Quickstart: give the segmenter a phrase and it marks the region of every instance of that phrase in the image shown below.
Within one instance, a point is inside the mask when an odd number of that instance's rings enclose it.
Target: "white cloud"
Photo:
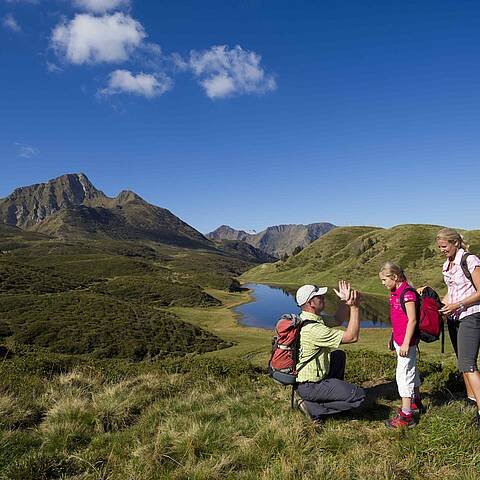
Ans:
[[[136,75],[126,70],[116,70],[110,74],[109,79],[108,86],[99,92],[100,94],[109,95],[124,93],[132,94],[151,98],[159,96],[163,94],[173,86],[173,82],[171,78],[161,74],[150,74],[140,73]]]
[[[172,63],[174,67],[181,71],[189,70],[190,66],[189,62],[184,60],[182,56],[178,53],[175,52],[170,55],[170,60]]]
[[[217,74],[200,82],[206,92],[208,97],[213,98],[220,97],[220,98],[228,96],[235,92],[236,88],[233,78],[226,74]]]
[[[59,66],[51,62],[47,61],[46,64],[47,70],[51,73],[58,73],[64,71]]]
[[[261,65],[261,56],[254,52],[250,52],[237,45],[231,50],[225,45],[220,45],[201,52],[191,51],[189,65],[209,98],[222,98],[237,94],[265,93],[276,89],[276,81],[272,75],[267,75]]]
[[[52,32],[51,43],[56,52],[70,62],[76,64],[112,63],[126,61],[134,50],[139,47],[146,36],[143,26],[131,17],[122,13],[118,12],[114,14],[98,17],[87,14],[77,14],[71,22],[58,24]]]
[[[97,13],[105,13],[112,10],[117,9],[124,7],[129,7],[130,1],[128,0],[73,0],[76,6],[90,12]]]
[[[15,32],[20,32],[21,28],[12,14],[7,14],[3,19],[3,26]]]
[[[16,155],[19,157],[26,158],[30,158],[34,156],[38,155],[39,151],[35,148],[30,146],[24,145],[20,143],[15,143],[15,145],[17,149]]]

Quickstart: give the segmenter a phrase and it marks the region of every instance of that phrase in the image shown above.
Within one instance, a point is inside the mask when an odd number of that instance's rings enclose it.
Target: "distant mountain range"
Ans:
[[[223,225],[206,235],[207,238],[217,241],[224,240],[230,240],[243,241],[275,257],[280,258],[286,254],[291,255],[294,250],[299,248],[303,248],[337,226],[324,222],[305,225],[299,224],[295,224],[271,226],[261,232],[252,234],[242,230],[236,230],[226,225]]]
[[[84,173],[64,174],[47,182],[15,189],[9,196],[0,200],[0,223],[16,227],[28,232],[34,232],[69,241],[76,240],[109,240],[150,241],[180,247],[221,251],[249,262],[260,263],[276,260],[270,256],[248,244],[216,242],[209,240],[198,231],[180,219],[168,210],[148,203],[135,193],[128,190],[121,191],[115,198],[110,198],[92,184]]]

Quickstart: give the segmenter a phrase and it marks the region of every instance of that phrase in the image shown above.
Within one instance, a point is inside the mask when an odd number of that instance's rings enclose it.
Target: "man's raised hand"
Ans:
[[[338,290],[334,289],[333,289],[335,293],[340,299],[341,300],[346,302],[350,299],[352,292],[350,284],[348,282],[341,280],[338,284]]]
[[[360,299],[361,297],[360,292],[356,290],[352,290],[351,293],[349,300],[346,303],[347,305],[352,306],[359,307],[360,303]]]

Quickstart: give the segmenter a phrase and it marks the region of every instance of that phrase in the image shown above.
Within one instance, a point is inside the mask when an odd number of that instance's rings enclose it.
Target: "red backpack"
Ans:
[[[268,366],[269,374],[274,380],[283,385],[295,385],[298,372],[319,354],[321,350],[317,352],[300,366],[297,370],[296,367],[298,358],[301,328],[310,323],[316,323],[310,320],[303,320],[298,316],[294,314],[284,314],[278,321],[276,325],[274,336],[272,340],[272,352]]]
[[[406,315],[406,309],[404,299],[405,294],[409,291],[415,293],[416,297],[417,327],[417,334],[420,340],[429,343],[438,340],[441,336],[442,340],[442,354],[444,351],[444,324],[442,316],[438,311],[443,305],[437,293],[431,287],[425,286],[418,291],[410,287],[405,288],[400,295],[400,305]]]

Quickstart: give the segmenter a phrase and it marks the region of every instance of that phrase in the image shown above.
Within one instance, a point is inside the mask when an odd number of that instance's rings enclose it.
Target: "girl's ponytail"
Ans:
[[[390,276],[395,274],[398,278],[398,279],[402,281],[406,281],[406,276],[404,271],[402,267],[397,264],[393,263],[394,262],[387,261],[381,268],[379,273],[381,274],[383,273]]]

